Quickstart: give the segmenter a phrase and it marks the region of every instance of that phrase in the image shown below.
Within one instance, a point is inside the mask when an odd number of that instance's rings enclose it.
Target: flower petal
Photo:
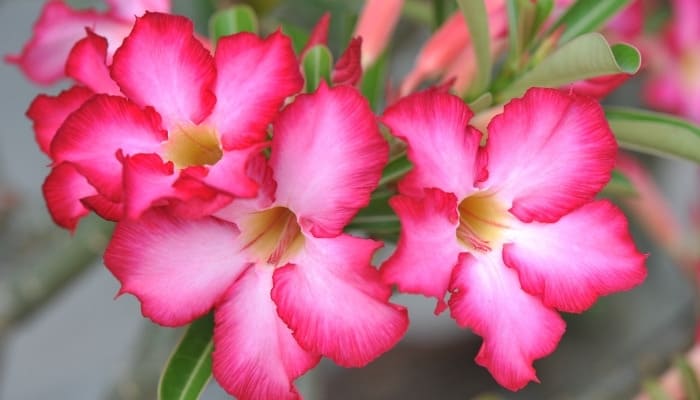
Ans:
[[[70,52],[65,67],[66,75],[74,79],[97,93],[120,95],[121,93],[119,88],[109,75],[109,70],[107,66],[107,54],[108,44],[106,39],[98,35],[87,29],[87,36],[77,42]]]
[[[505,105],[503,114],[496,116],[488,126],[489,136],[486,148],[488,159],[488,180],[481,185],[496,191],[503,202],[513,202],[510,211],[522,221],[554,222],[567,213],[592,200],[609,180],[614,166],[617,145],[599,103],[591,98],[566,94],[554,89],[533,88],[529,90],[522,99],[516,99]]]
[[[481,174],[481,168],[477,157],[481,134],[467,125],[473,114],[463,101],[457,97],[437,90],[427,90],[407,97],[387,109],[382,118],[382,122],[388,126],[394,135],[408,143],[408,157],[415,165],[400,183],[400,191],[405,194],[422,195],[424,188],[437,188],[456,195],[459,200],[474,190],[474,182]]]
[[[99,194],[86,197],[81,199],[81,202],[84,206],[93,211],[103,219],[116,222],[122,219],[124,212],[123,202],[115,202]]]
[[[261,152],[263,145],[249,147],[245,149],[224,151],[222,158],[215,164],[209,167],[207,175],[202,180],[202,182],[213,188],[231,196],[244,197],[253,197],[257,194],[258,184],[247,175],[248,163],[250,159]]]
[[[599,296],[630,289],[643,281],[646,276],[644,265],[645,256],[637,251],[628,230],[627,222],[623,214],[608,201],[597,201],[586,205],[563,217],[554,224],[538,223],[521,224],[513,230],[513,243],[504,245],[504,260],[507,265],[517,270],[523,289],[542,298],[545,305],[567,312],[582,312],[591,306]]]
[[[267,399],[296,400],[301,398],[293,384],[294,380],[316,365],[321,357],[302,349],[292,335],[291,331],[278,317],[275,305],[270,297],[273,269],[268,266],[251,266],[230,289],[225,296],[225,300],[217,305],[215,317],[213,364],[213,374],[221,386],[230,394],[241,400],[263,400]]]
[[[278,313],[292,330],[297,341],[305,348],[329,357],[339,365],[347,367],[362,367],[395,345],[407,330],[408,320],[406,309],[388,302],[391,292],[388,286],[381,283],[379,274],[370,264],[373,253],[381,245],[371,240],[355,238],[348,235],[342,235],[335,238],[322,239],[307,237],[303,251],[292,259],[291,263],[275,271],[272,297],[278,307]]]
[[[120,200],[122,189],[122,166],[116,155],[119,151],[126,155],[138,153],[153,153],[159,151],[161,141],[165,140],[166,133],[160,129],[160,117],[151,108],[141,109],[123,97],[103,95],[95,95],[80,108],[69,116],[59,130],[51,145],[51,153],[56,163],[71,161],[76,167],[100,193],[115,201]]]
[[[146,11],[168,13],[171,11],[171,0],[105,0],[109,7],[109,11],[110,15],[130,23],[133,23],[135,18],[143,15]]]
[[[359,82],[362,76],[361,52],[362,44],[362,37],[358,37],[352,39],[345,50],[336,63],[332,72],[332,81],[334,85],[347,85],[354,86]]]
[[[235,246],[239,231],[234,225],[211,218],[192,220],[178,219],[159,211],[151,211],[143,214],[138,220],[124,220],[118,224],[104,257],[105,265],[122,284],[120,293],[131,293],[140,300],[143,314],[157,323],[168,326],[178,326],[189,322],[207,313],[249,264]]]
[[[176,124],[188,122],[199,124],[209,115],[216,101],[211,89],[217,75],[211,55],[193,35],[193,23],[185,17],[153,13],[146,13],[143,17],[137,18],[134,28],[114,55],[111,71],[111,76],[118,84],[124,94],[140,106],[152,105],[162,116],[166,127],[173,128]]]
[[[55,96],[41,95],[37,96],[31,104],[26,114],[33,122],[33,127],[37,143],[42,151],[50,156],[50,145],[59,128],[70,114],[76,110],[88,100],[94,93],[88,89],[78,86],[74,86],[69,89],[62,91],[59,95]]]
[[[523,388],[530,381],[539,382],[532,364],[534,360],[548,355],[553,352],[565,330],[565,324],[557,312],[543,305],[539,299],[527,293],[521,289],[516,272],[502,264],[499,253],[492,251],[489,255],[476,258],[470,254],[464,253],[454,271],[452,283],[452,296],[449,302],[452,316],[460,326],[470,328],[484,340],[476,359],[479,365],[486,367],[499,384],[513,391]]]
[[[344,85],[330,89],[323,83],[315,94],[298,96],[295,101],[284,110],[275,124],[270,162],[277,185],[276,195],[278,204],[290,208],[298,217],[302,227],[317,237],[331,237],[339,234],[360,208],[368,204],[370,195],[380,179],[382,169],[388,158],[388,147],[381,135],[367,101],[353,88]]]
[[[149,208],[169,198],[176,197],[176,190],[173,185],[177,179],[172,162],[164,162],[157,154],[135,154],[137,155],[124,157],[123,164],[124,210],[127,218],[136,219]]]
[[[210,118],[211,123],[218,128],[224,149],[241,148],[264,141],[266,137],[266,130],[287,97],[296,93],[302,88],[303,82],[296,57],[289,38],[278,31],[263,40],[252,33],[242,33],[221,38],[217,44],[215,59],[217,71],[217,78],[215,90],[217,102]]]
[[[110,46],[118,45],[127,34],[130,26],[108,16],[92,10],[83,10],[77,11],[72,9],[59,0],[53,0],[46,3],[39,18],[33,28],[33,36],[26,44],[20,54],[7,56],[6,61],[17,64],[26,76],[34,82],[42,84],[51,84],[56,82],[64,76],[65,65],[70,51],[76,42],[85,36],[85,28],[89,28],[108,39]]]
[[[79,220],[90,212],[80,201],[83,198],[97,194],[96,191],[87,181],[71,164],[63,163],[53,168],[47,177],[42,187],[43,194],[50,214],[56,224],[71,231],[74,231]]]
[[[461,250],[456,237],[456,232],[458,224],[457,201],[454,195],[443,192],[437,189],[427,189],[422,199],[400,195],[394,196],[389,202],[400,219],[402,228],[396,251],[381,267],[382,278],[386,283],[397,284],[399,291],[406,293],[416,293],[437,298],[436,314],[446,308],[444,297],[448,290],[453,268],[456,264]]]

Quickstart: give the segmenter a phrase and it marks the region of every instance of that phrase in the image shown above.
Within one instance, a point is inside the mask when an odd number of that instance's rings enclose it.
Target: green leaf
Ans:
[[[301,53],[302,50],[308,41],[310,34],[306,29],[287,23],[282,23],[282,32],[291,38],[292,44],[294,49],[297,54]]]
[[[333,57],[329,49],[324,45],[316,45],[309,49],[304,56],[302,62],[302,68],[306,82],[305,87],[307,93],[315,91],[319,86],[322,79],[326,81],[326,83],[330,84],[332,70],[333,68]]]
[[[495,96],[499,103],[523,95],[528,88],[535,87],[559,87],[569,83],[594,77],[622,73],[633,74],[637,72],[641,65],[641,57],[639,51],[634,47],[623,44],[618,44],[611,47],[604,37],[598,33],[589,33],[575,39],[558,49]]]
[[[211,378],[211,354],[213,347],[213,342],[212,338],[214,322],[213,315],[209,314],[192,323],[168,360],[161,376],[158,388],[158,400],[197,400]]]
[[[485,92],[489,85],[491,80],[492,58],[491,60],[489,20],[484,0],[456,0],[463,14],[468,27],[473,45],[477,63],[477,68],[476,75],[468,91],[466,98],[471,99],[478,97]]]
[[[677,117],[666,114],[635,109],[618,107],[610,107],[605,109],[608,121],[621,147],[631,150],[655,155],[679,158],[689,160],[700,164],[700,126]]]
[[[374,64],[370,66],[364,71],[360,85],[360,89],[362,93],[369,102],[371,107],[375,112],[379,112],[380,103],[385,94],[385,90],[388,61],[388,51],[384,51],[384,53],[376,60]]]
[[[548,36],[562,26],[564,30],[559,40],[561,44],[565,43],[583,34],[595,31],[601,27],[618,12],[628,4],[632,0],[579,0],[562,15],[548,31]]]
[[[407,158],[405,154],[397,157],[389,161],[383,171],[382,176],[379,182],[379,186],[387,185],[387,184],[398,181],[404,175],[411,170],[412,166],[411,162]]]
[[[685,398],[689,400],[700,400],[700,385],[698,382],[697,374],[685,357],[679,357],[675,363],[681,374],[682,382],[685,393]]]
[[[493,97],[490,92],[486,92],[468,104],[470,109],[475,113],[477,113],[490,107],[493,103]]]
[[[627,177],[617,170],[613,170],[611,179],[606,186],[602,189],[601,195],[605,197],[627,197],[634,196],[638,194],[635,187]]]
[[[217,12],[212,15],[209,21],[209,32],[213,45],[222,37],[242,32],[247,32],[258,33],[258,23],[256,15],[253,9],[248,5],[237,5]]]
[[[545,22],[551,13],[554,7],[554,0],[538,0],[535,5],[536,10],[535,15],[534,27],[533,32],[534,36],[537,32]]]

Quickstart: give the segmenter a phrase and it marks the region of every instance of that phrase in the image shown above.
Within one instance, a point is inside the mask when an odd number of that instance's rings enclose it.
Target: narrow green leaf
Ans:
[[[329,49],[324,45],[316,45],[307,51],[302,61],[302,69],[304,73],[305,81],[305,88],[308,93],[315,91],[319,87],[321,80],[325,80],[329,85],[333,66],[333,57]]]
[[[282,23],[282,29],[283,33],[290,37],[292,42],[293,48],[298,55],[304,47],[308,41],[310,35],[307,30],[297,26],[286,23]]]
[[[554,0],[538,0],[535,5],[536,10],[534,23],[533,36],[538,32],[550,15],[554,7]]]
[[[469,103],[469,107],[475,114],[489,107],[493,104],[493,97],[490,92],[486,92],[480,96]]]
[[[398,181],[401,177],[411,170],[412,164],[404,154],[389,161],[383,171],[382,176],[379,182],[379,186],[382,186],[394,182]]]
[[[513,83],[496,96],[497,102],[504,102],[510,99],[521,96],[530,87],[559,87],[575,81],[601,76],[619,73],[635,74],[641,66],[641,57],[638,50],[631,46],[623,44],[619,44],[611,47],[604,37],[598,33],[588,33],[575,39],[558,49],[529,71],[525,73]]]
[[[629,179],[617,170],[613,170],[611,179],[606,186],[602,189],[601,195],[605,197],[628,197],[637,195],[636,189]]]
[[[559,40],[561,44],[565,43],[583,34],[595,31],[602,27],[611,18],[632,0],[578,0],[562,15],[548,31],[548,36],[562,26],[564,30]]]
[[[192,323],[175,349],[166,364],[161,376],[158,388],[158,400],[197,400],[211,378],[211,354],[213,347],[212,337],[214,324],[213,315],[209,314]]]
[[[209,34],[213,44],[216,44],[219,38],[241,32],[249,32],[258,33],[258,21],[253,8],[248,5],[240,4],[217,12],[212,15],[209,21]]]
[[[686,400],[700,400],[700,385],[698,381],[697,373],[689,363],[685,357],[679,357],[675,363],[681,374],[683,387],[685,392]]]
[[[621,107],[610,107],[605,109],[608,121],[621,147],[631,150],[655,155],[680,158],[700,164],[700,126],[677,117],[661,113]]]
[[[361,92],[368,100],[372,109],[376,112],[379,112],[380,103],[385,94],[385,90],[388,61],[388,51],[384,51],[384,53],[376,60],[374,64],[370,66],[364,71],[360,85]]]
[[[477,62],[477,71],[473,81],[468,91],[466,98],[471,99],[478,97],[487,89],[491,81],[492,67],[492,63],[490,47],[490,41],[489,20],[484,0],[456,0],[463,14],[469,30],[472,41]]]

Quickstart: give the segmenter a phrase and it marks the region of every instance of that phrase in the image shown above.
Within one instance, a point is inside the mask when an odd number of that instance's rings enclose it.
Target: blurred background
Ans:
[[[119,284],[101,264],[100,255],[109,231],[94,219],[84,221],[75,236],[54,226],[46,211],[40,189],[48,170],[48,161],[35,144],[30,121],[23,114],[39,91],[55,94],[67,85],[43,88],[32,85],[13,65],[0,65],[0,274],[0,400],[68,399],[75,400],[116,399],[153,399],[160,369],[183,331],[155,326],[141,317],[139,306],[132,296],[115,297]],[[300,389],[307,400],[382,399],[393,400],[495,398],[518,399],[609,399],[632,398],[645,380],[652,380],[693,344],[696,330],[697,292],[696,283],[632,220],[632,224],[639,249],[650,254],[647,265],[650,277],[636,290],[603,298],[587,314],[565,316],[569,328],[555,354],[535,363],[542,384],[532,384],[516,394],[499,389],[488,373],[473,362],[481,340],[456,326],[448,315],[433,316],[434,303],[417,296],[397,296],[394,301],[409,306],[412,327],[400,345],[364,369],[344,370],[327,361],[300,380]],[[334,12],[329,45],[336,55],[343,51],[342,39],[351,29],[363,1],[283,0],[270,16],[270,21],[284,20],[309,29],[325,10]],[[698,171],[691,162],[642,157],[686,232],[694,229],[688,210],[698,203]],[[44,2],[40,0],[0,0],[0,54],[18,53],[31,34],[31,28]],[[417,23],[419,7],[412,17],[402,19],[394,36],[389,73],[394,85],[408,72],[421,45],[430,36],[430,28]],[[191,16],[204,30],[206,18],[217,4],[204,1],[175,1],[175,12]],[[633,79],[606,100],[613,104],[640,106],[640,79]],[[202,399],[229,399],[213,381]],[[105,7],[98,1],[69,1],[74,7]]]

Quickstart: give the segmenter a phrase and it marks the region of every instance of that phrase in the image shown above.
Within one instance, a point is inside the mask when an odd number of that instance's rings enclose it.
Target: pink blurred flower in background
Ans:
[[[28,78],[36,83],[47,85],[55,83],[66,75],[64,71],[69,54],[75,43],[85,36],[86,28],[107,39],[107,62],[111,64],[111,57],[132,28],[136,17],[143,15],[146,11],[169,12],[171,8],[171,0],[107,0],[108,8],[107,12],[100,12],[93,9],[76,10],[68,6],[61,0],[51,0],[45,4],[38,19],[33,28],[33,36],[25,45],[20,54],[6,56],[6,61],[16,64]]]
[[[259,157],[250,166],[250,173],[261,185],[256,199],[237,199],[213,216],[196,219],[180,219],[161,210],[149,210],[139,220],[120,221],[105,255],[105,263],[122,284],[121,293],[132,293],[141,301],[143,313],[157,323],[169,326],[184,325],[214,309],[215,321],[213,363],[214,376],[227,391],[241,399],[299,399],[293,381],[314,366],[323,354],[346,368],[363,366],[393,346],[403,336],[408,324],[406,309],[388,302],[391,292],[371,263],[372,256],[382,243],[347,235],[342,231],[358,210],[368,203],[388,156],[388,148],[379,131],[367,101],[353,88],[346,86],[329,89],[323,84],[315,94],[298,96],[275,120],[270,160]]]
[[[659,110],[676,114],[700,123],[700,3],[696,0],[671,0],[672,17],[667,26],[666,36],[662,40],[657,42],[655,47],[649,48],[649,71],[650,75],[644,90],[644,99],[650,106]]]
[[[402,0],[366,0],[362,11],[357,22],[353,36],[362,38],[362,67],[365,69],[374,64],[384,51],[399,20],[404,1]]]
[[[599,296],[633,288],[645,279],[644,256],[637,251],[629,233],[624,215],[608,201],[596,201],[595,196],[609,181],[618,148],[599,104],[591,98],[566,94],[554,89],[530,89],[523,98],[511,101],[490,123],[485,147],[481,147],[482,133],[467,125],[473,114],[458,97],[434,90],[411,95],[388,109],[382,118],[393,134],[408,142],[408,157],[415,167],[399,184],[400,193],[389,201],[401,221],[402,229],[396,252],[380,268],[387,283],[397,284],[399,291],[434,297],[438,300],[437,313],[449,306],[452,316],[460,326],[470,328],[485,340],[475,361],[487,368],[499,383],[509,389],[516,390],[537,379],[532,362],[554,351],[566,327],[556,310],[579,313],[590,307]],[[443,298],[448,291],[452,294],[447,304]]]

